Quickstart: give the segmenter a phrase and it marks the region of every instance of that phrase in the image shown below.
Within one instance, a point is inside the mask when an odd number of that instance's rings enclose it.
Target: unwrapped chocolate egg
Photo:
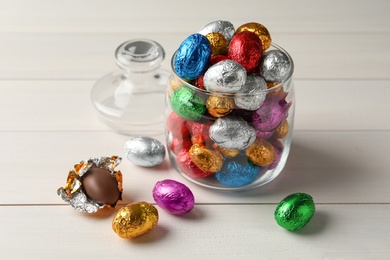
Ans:
[[[208,68],[204,75],[203,81],[205,86],[206,90],[211,92],[226,93],[235,93],[241,89],[245,83],[247,74],[244,67],[238,63],[230,59],[226,59],[219,62],[215,64]]]
[[[187,87],[183,87],[175,91],[174,91],[170,97],[170,103],[172,108],[176,114],[185,119],[192,120],[196,121],[200,119],[206,110],[205,102],[204,99],[193,90]]]
[[[235,29],[232,23],[228,21],[219,20],[211,22],[200,29],[198,33],[203,34],[201,35],[206,35],[210,33],[216,32],[220,33],[225,36],[226,40],[229,42],[230,42],[235,32]]]
[[[259,65],[261,57],[263,52],[262,48],[262,44],[259,38],[255,33],[248,31],[243,31],[234,35],[229,45],[228,55],[229,59],[231,59],[239,63],[245,68],[247,72],[251,71]]]
[[[227,116],[225,117],[219,118],[211,125],[209,133],[211,138],[217,145],[227,149],[235,149],[239,150],[244,149],[248,147],[255,141],[256,137],[256,133],[254,128],[249,125],[246,121],[239,117],[233,116]]]
[[[144,234],[150,231],[153,227],[157,225],[159,217],[157,208],[150,204],[146,202],[140,202],[127,205],[118,210],[112,222],[112,227],[115,233],[116,233],[122,238],[135,238]]]
[[[206,102],[206,107],[210,115],[214,116],[215,117],[221,117],[225,116],[230,113],[231,113],[234,108],[234,100],[229,97],[225,97],[210,95]]]
[[[194,196],[190,189],[184,184],[174,180],[166,179],[167,180],[160,181],[156,183],[153,189],[153,197],[158,206],[159,206],[170,213],[176,215],[181,215],[190,212],[194,207],[195,201]]]
[[[312,197],[305,193],[295,193],[288,196],[281,201],[278,205],[274,213],[275,219],[278,225],[290,231],[298,230],[302,228],[310,221],[313,216],[315,212],[315,205]]]
[[[221,170],[215,174],[215,178],[222,184],[226,186],[233,187],[238,187],[250,184],[251,183],[258,179],[261,168],[259,166],[255,165],[250,162],[244,163],[242,164],[236,161],[230,161],[225,163]]]
[[[260,39],[262,43],[262,47],[263,51],[264,51],[270,47],[272,40],[272,39],[268,30],[264,25],[255,22],[251,22],[242,25],[236,29],[236,33],[242,32],[243,31],[247,31],[254,32]]]
[[[137,137],[130,140],[125,143],[124,151],[128,159],[134,164],[138,166],[149,167],[153,167],[161,164],[165,157],[165,146],[159,141],[155,139],[148,137]]]
[[[287,55],[283,52],[279,50],[269,50],[263,54],[260,64],[260,74],[266,81],[271,82],[281,82],[286,79],[290,76],[292,70],[292,66],[291,61]]]
[[[183,41],[179,47],[174,57],[173,63],[176,74],[185,79],[192,80],[198,78],[205,70],[211,55],[211,46],[209,41],[204,35],[198,34],[192,34]]]
[[[259,76],[255,74],[248,74],[244,86],[238,91],[234,97],[234,100],[237,107],[248,110],[257,110],[261,106],[265,99],[267,93],[265,91],[267,88],[266,82]]]
[[[204,172],[216,172],[220,170],[223,164],[223,156],[217,151],[208,149],[207,147],[201,145],[195,144],[194,144],[189,151],[189,155],[192,161],[198,167]]]
[[[255,164],[259,166],[267,166],[271,164],[275,160],[276,156],[275,150],[272,144],[265,140],[260,139],[256,139],[256,141],[250,146],[246,149],[246,154],[250,161]]]

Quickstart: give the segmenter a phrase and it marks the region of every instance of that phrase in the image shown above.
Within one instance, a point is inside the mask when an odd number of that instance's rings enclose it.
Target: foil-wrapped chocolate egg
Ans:
[[[194,196],[190,189],[184,184],[174,180],[166,179],[156,183],[153,189],[153,197],[156,204],[165,210],[172,214],[177,215],[181,215],[190,212],[194,208],[195,200]]]
[[[212,123],[211,121],[207,121],[205,120],[201,122],[190,121],[189,124],[191,136],[191,140],[193,144],[205,145],[211,142],[211,140],[209,136],[209,129]]]
[[[217,150],[226,158],[232,158],[240,154],[241,150],[233,149],[228,149],[221,147],[214,143],[213,143],[212,147]]]
[[[243,109],[250,110],[257,110],[261,106],[265,99],[267,93],[265,91],[267,88],[266,82],[259,76],[255,74],[248,74],[244,86],[235,94],[234,99],[236,106]]]
[[[288,120],[287,122],[286,118],[275,130],[274,132],[274,136],[277,138],[284,138],[287,134],[289,130]]]
[[[190,132],[187,121],[183,118],[178,115],[175,112],[171,112],[166,121],[166,125],[167,131],[171,132],[174,137],[178,137],[183,138],[188,137],[190,136]]]
[[[208,149],[207,147],[201,145],[195,144],[194,144],[189,151],[189,156],[193,163],[204,172],[211,172],[213,173],[218,171],[222,168],[223,164],[223,156],[217,151]]]
[[[259,166],[267,166],[271,164],[271,163],[275,161],[276,155],[275,150],[271,143],[265,140],[260,139],[256,139],[256,141],[250,146],[245,151],[247,156],[251,162]]]
[[[272,163],[267,166],[266,167],[267,170],[274,169],[277,165],[278,167],[283,151],[284,147],[282,143],[282,142],[277,139],[273,139],[275,140],[271,140],[270,142],[273,146],[275,151],[275,159]]]
[[[260,108],[255,111],[252,115],[252,123],[256,130],[266,132],[270,132],[274,130],[283,120],[287,118],[289,109],[292,103],[287,103],[285,99],[276,95],[267,95],[266,99],[260,107]]]
[[[161,164],[165,157],[165,146],[159,141],[155,139],[148,137],[137,137],[130,140],[125,143],[124,151],[129,161],[138,166],[147,167],[153,167]]]
[[[192,34],[183,41],[179,47],[174,57],[173,63],[176,74],[181,77],[185,79],[192,80],[198,78],[205,70],[211,55],[211,46],[209,41],[204,35],[198,34]]]
[[[239,117],[231,116],[227,116],[225,117],[219,118],[211,125],[209,133],[211,138],[217,145],[227,149],[234,149],[239,150],[244,149],[248,147],[255,141],[256,137],[256,133],[254,128],[249,125],[246,121]]]
[[[247,75],[244,67],[238,63],[230,59],[226,59],[219,62],[215,64],[208,68],[204,75],[203,81],[205,87],[207,91],[221,93],[235,93],[240,90],[245,83]]]
[[[210,22],[210,23],[201,28],[198,32],[199,33],[203,35],[206,35],[210,33],[216,32],[220,33],[225,36],[226,40],[229,42],[230,42],[235,32],[235,29],[232,23],[228,21],[218,20],[216,21]]]
[[[300,229],[304,227],[312,218],[315,212],[315,205],[312,197],[305,193],[295,193],[288,196],[281,201],[278,205],[274,213],[275,219],[278,225],[290,231],[295,231]]]
[[[262,43],[262,47],[263,51],[264,51],[270,47],[272,40],[272,39],[268,30],[264,25],[255,22],[251,22],[242,25],[236,29],[236,33],[242,32],[243,31],[247,31],[254,32],[260,39]]]
[[[234,108],[234,101],[233,99],[229,97],[213,96],[209,96],[209,97],[206,102],[206,107],[210,115],[214,116],[215,117],[221,117],[225,116],[230,113],[231,113]]]
[[[167,147],[169,147],[169,150],[173,152],[176,156],[180,151],[184,150],[188,151],[191,147],[192,146],[192,142],[190,137],[175,137],[171,132],[167,132]]]
[[[196,121],[200,119],[206,110],[205,102],[204,99],[193,90],[187,87],[183,87],[173,92],[170,98],[171,107],[176,114],[185,119]]]
[[[247,72],[251,71],[259,65],[263,51],[262,50],[262,44],[259,38],[255,33],[248,31],[243,31],[234,35],[229,45],[228,55],[229,59],[231,59],[239,63],[245,68]]]
[[[279,50],[270,50],[266,52],[262,56],[259,67],[260,69],[260,74],[266,81],[271,82],[281,82],[289,77],[291,73],[292,68],[291,61],[287,55],[283,52]]]
[[[214,55],[222,55],[227,53],[229,44],[225,37],[225,36],[220,33],[217,32],[207,33],[206,37],[210,42],[212,51],[211,54]]]
[[[191,159],[189,155],[189,151],[183,150],[177,155],[176,162],[176,163],[181,172],[182,172],[188,176],[195,179],[200,178],[204,178],[209,176],[213,174],[213,172],[205,172],[200,169]]]
[[[215,64],[223,60],[230,59],[225,55],[212,55],[210,59],[209,66],[210,64],[210,66]]]
[[[225,163],[221,170],[215,174],[215,178],[222,184],[226,186],[233,187],[240,187],[251,183],[255,181],[259,177],[260,167],[249,162],[244,164],[240,164],[239,162],[235,161],[230,161]]]
[[[128,239],[129,238],[135,238],[144,234],[148,232],[157,225],[159,217],[157,208],[150,204],[146,202],[139,202],[137,203],[129,204],[125,206],[118,210],[112,222],[112,227],[115,233],[122,238]]]

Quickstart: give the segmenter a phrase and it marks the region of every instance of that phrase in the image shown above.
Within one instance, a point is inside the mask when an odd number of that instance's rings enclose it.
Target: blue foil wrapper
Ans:
[[[226,186],[234,187],[238,187],[246,185],[251,183],[255,181],[259,177],[259,173],[262,168],[250,162],[245,163],[241,164],[235,161],[226,162],[221,170],[215,174],[215,178],[222,184]]]
[[[203,73],[207,66],[210,58],[212,49],[209,40],[204,36],[200,34],[196,33],[191,35],[184,40],[179,47],[174,58],[174,68],[177,75],[185,79],[192,80],[197,78]]]

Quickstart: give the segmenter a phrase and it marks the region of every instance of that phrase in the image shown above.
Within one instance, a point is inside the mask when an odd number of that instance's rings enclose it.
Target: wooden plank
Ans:
[[[363,1],[343,0],[345,1],[330,0],[312,1],[308,0],[286,1],[280,0],[261,2],[250,0],[244,0],[236,4],[232,4],[222,0],[212,1],[196,1],[183,3],[179,1],[154,1],[149,7],[141,7],[137,0],[118,0],[114,2],[99,0],[78,1],[70,0],[60,5],[49,0],[21,1],[4,2],[0,11],[0,32],[109,32],[143,32],[147,31],[160,32],[181,32],[196,31],[205,24],[217,19],[230,20],[236,27],[247,22],[256,21],[264,24],[273,32],[322,32],[390,32],[390,20],[388,14],[390,7],[387,0]]]
[[[198,203],[276,203],[289,194],[297,192],[305,192],[312,195],[318,203],[390,203],[390,191],[387,184],[390,182],[388,153],[390,140],[390,132],[357,132],[297,131],[294,135],[290,156],[285,168],[274,181],[258,189],[245,192],[220,192],[200,187],[187,181],[177,173],[166,159],[163,164],[155,168],[144,168],[135,166],[125,158],[118,168],[123,174],[124,190],[123,203],[143,200],[153,201],[152,190],[156,182],[165,179],[176,179],[188,185],[194,193]],[[63,204],[62,200],[56,195],[56,190],[65,184],[68,171],[72,169],[74,164],[90,157],[118,155],[124,157],[123,147],[128,137],[108,132],[61,132],[50,131],[46,132],[0,132],[0,148],[2,171],[2,183],[5,183],[0,190],[0,204]],[[160,141],[164,141],[160,135]]]
[[[276,225],[273,215],[276,205],[197,205],[192,212],[183,216],[173,216],[159,209],[159,224],[147,234],[132,240],[121,239],[110,229],[114,212],[105,212],[95,215],[88,215],[76,212],[69,208],[60,206],[0,207],[0,223],[1,227],[0,246],[0,256],[4,259],[50,259],[54,256],[58,259],[69,259],[70,255],[82,259],[92,258],[105,259],[135,258],[140,259],[184,259],[256,259],[260,258],[285,259],[289,258],[310,259],[334,258],[339,259],[389,259],[390,253],[387,237],[390,231],[390,222],[388,216],[390,212],[390,205],[317,205],[316,213],[306,227],[296,232],[289,232]]]
[[[0,131],[69,131],[104,131],[108,129],[99,122],[90,98],[90,92],[94,82],[90,80],[24,80],[2,80],[0,84],[0,91],[3,99],[0,105]],[[390,130],[390,121],[385,119],[390,108],[388,100],[390,94],[389,81],[359,81],[295,80],[296,96],[295,130],[304,130]]]
[[[166,50],[166,60],[164,64],[164,69],[169,69],[170,58],[179,45],[192,31],[184,33],[111,33],[40,33],[36,34],[24,33],[0,33],[0,40],[1,44],[0,51],[0,78],[5,79],[90,79],[97,79],[116,68],[114,57],[114,52],[118,45],[127,40],[137,38],[149,38],[160,42]],[[287,33],[281,34],[276,33],[273,38],[275,42],[284,47],[293,57],[295,64],[295,70],[294,77],[298,79],[364,79],[368,80],[377,79],[389,79],[390,63],[390,53],[387,48],[390,44],[390,34],[374,33],[367,34],[355,33],[342,34],[334,33],[291,34]]]

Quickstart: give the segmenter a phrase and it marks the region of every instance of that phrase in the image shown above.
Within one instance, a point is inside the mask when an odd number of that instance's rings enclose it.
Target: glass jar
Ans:
[[[116,49],[115,54],[116,62],[120,69],[104,76],[97,81],[94,85],[91,92],[91,98],[100,120],[102,122],[115,131],[122,134],[133,136],[152,136],[164,133],[164,112],[165,106],[164,99],[166,83],[169,75],[169,72],[160,68],[165,57],[165,53],[163,47],[156,42],[148,39],[134,39],[123,43]]]
[[[173,65],[173,57],[171,63],[172,71],[168,81],[166,96],[166,141],[169,157],[173,166],[182,176],[191,181],[202,186],[219,190],[246,190],[259,187],[271,181],[279,175],[286,163],[292,140],[295,104],[293,82],[292,78],[294,67],[292,59],[288,53],[276,44],[272,44],[268,50],[278,50],[286,54],[291,63],[291,70],[288,76],[282,82],[270,83],[261,92],[257,92],[255,97],[251,94],[245,94],[213,93],[197,87],[194,82],[190,82],[179,77],[175,72]],[[263,101],[258,109],[252,110],[243,109],[237,106],[240,100],[247,100],[260,97]],[[184,106],[177,105],[177,95]],[[186,109],[193,110],[195,114],[187,113]]]

